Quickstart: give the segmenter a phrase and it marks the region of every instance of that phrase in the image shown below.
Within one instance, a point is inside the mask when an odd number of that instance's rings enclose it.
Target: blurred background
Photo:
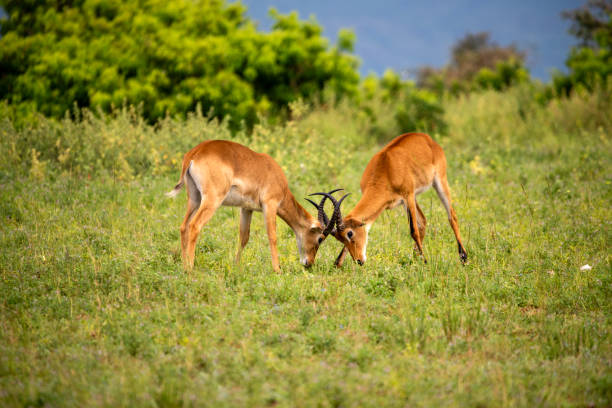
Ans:
[[[6,110],[16,119],[35,113],[59,119],[75,108],[106,112],[125,105],[136,105],[148,123],[201,110],[206,115],[228,120],[232,130],[250,129],[264,117],[274,122],[288,118],[288,103],[298,100],[325,105],[328,101],[347,99],[361,105],[372,98],[395,99],[399,93],[406,102],[395,108],[403,118],[402,129],[443,130],[443,124],[436,117],[442,97],[484,89],[500,90],[519,83],[528,83],[535,87],[534,97],[542,101],[570,92],[576,85],[590,88],[606,79],[610,71],[610,2],[606,0],[520,2],[455,0],[427,6],[417,2],[351,2],[247,1],[228,3],[220,0],[163,2],[159,1],[13,1],[2,1],[0,52],[1,58],[0,94]]]

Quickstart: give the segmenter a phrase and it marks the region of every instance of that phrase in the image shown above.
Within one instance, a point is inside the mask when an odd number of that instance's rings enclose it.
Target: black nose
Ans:
[[[357,260],[358,265],[362,266],[363,264],[364,263],[360,260]]]

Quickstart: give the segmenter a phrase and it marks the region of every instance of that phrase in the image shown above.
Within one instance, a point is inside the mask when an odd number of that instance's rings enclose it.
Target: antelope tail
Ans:
[[[168,197],[172,198],[176,196],[184,186],[184,181],[182,177],[178,184],[174,187],[174,189],[164,194]]]
[[[174,189],[164,194],[168,197],[172,198],[176,196],[180,191],[183,187],[185,183],[185,175],[188,170],[189,172],[189,168],[190,168],[193,161],[189,161],[189,165],[184,164],[182,172],[179,181],[175,186]]]

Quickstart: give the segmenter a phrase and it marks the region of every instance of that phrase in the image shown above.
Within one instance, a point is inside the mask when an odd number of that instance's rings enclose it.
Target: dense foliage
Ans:
[[[9,17],[3,21],[0,42],[0,95],[20,110],[35,110],[52,117],[61,117],[76,104],[80,107],[100,108],[107,111],[125,104],[142,105],[142,113],[147,120],[153,121],[168,114],[172,115],[195,111],[197,105],[206,113],[229,118],[233,129],[243,120],[251,126],[258,115],[283,109],[290,101],[300,98],[311,99],[328,89],[339,97],[355,94],[359,80],[356,58],[351,55],[355,36],[347,30],[340,31],[337,45],[331,46],[321,34],[322,29],[315,20],[300,21],[296,13],[282,15],[272,10],[271,15],[275,22],[270,32],[260,32],[246,16],[244,7],[238,3],[226,5],[223,0],[131,1],[82,0],[62,1],[23,1],[5,0],[1,2]]]
[[[566,62],[569,72],[568,74],[556,73],[553,78],[553,90],[556,95],[567,95],[576,88],[591,91],[597,87],[608,87],[606,83],[612,75],[612,3],[606,0],[589,0],[586,4],[577,9],[564,12],[563,17],[571,21],[570,33],[577,37],[580,41],[579,45],[572,48]]]
[[[370,125],[368,131],[373,138],[382,141],[388,140],[389,135],[402,133],[408,131],[425,131],[434,134],[445,133],[447,129],[443,116],[444,112],[440,96],[426,89],[416,87],[412,81],[403,79],[395,72],[389,69],[379,78],[373,75],[369,75],[363,80],[361,90],[361,101],[360,105],[361,113],[368,118]]]

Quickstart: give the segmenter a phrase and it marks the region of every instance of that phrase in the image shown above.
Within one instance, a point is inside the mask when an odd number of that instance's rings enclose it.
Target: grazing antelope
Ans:
[[[353,209],[344,219],[340,212],[341,200],[337,201],[329,193],[320,193],[333,202],[336,225],[331,234],[345,245],[336,260],[336,266],[341,266],[348,251],[360,266],[366,261],[366,249],[370,227],[383,210],[390,209],[402,204],[406,209],[412,237],[416,244],[416,248],[426,261],[423,252],[422,242],[425,235],[426,219],[416,201],[416,196],[433,186],[447,212],[449,221],[456,238],[460,259],[464,264],[467,260],[467,254],[462,244],[456,214],[451,205],[451,198],[447,180],[445,155],[441,147],[426,134],[420,133],[408,133],[397,137],[389,143],[370,160],[362,176],[361,183],[362,197]]]
[[[319,246],[332,230],[336,219],[329,220],[320,206],[318,220],[314,219],[296,200],[289,189],[287,180],[280,166],[268,155],[255,152],[248,148],[235,142],[219,140],[204,141],[184,155],[179,183],[166,196],[175,197],[186,183],[188,199],[186,215],[180,228],[182,256],[186,268],[193,268],[196,241],[202,227],[206,224],[221,205],[241,207],[240,216],[240,244],[235,259],[238,263],[242,252],[249,239],[251,217],[254,210],[263,212],[271,253],[273,270],[280,271],[277,248],[276,215],[280,216],[293,230],[296,236],[301,263],[308,268],[313,264]]]

